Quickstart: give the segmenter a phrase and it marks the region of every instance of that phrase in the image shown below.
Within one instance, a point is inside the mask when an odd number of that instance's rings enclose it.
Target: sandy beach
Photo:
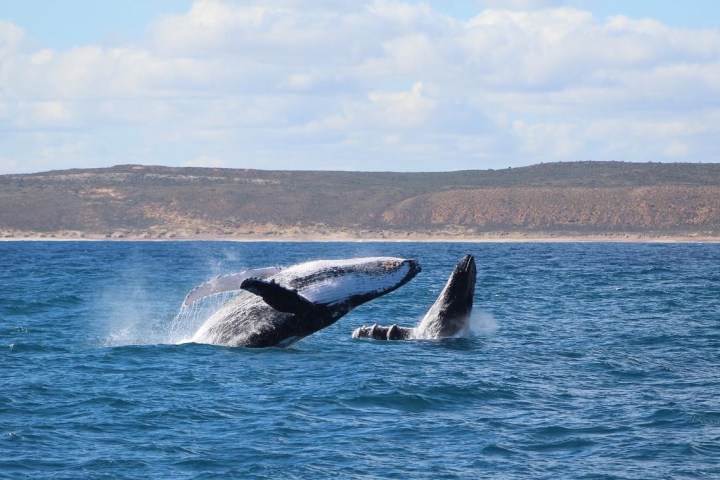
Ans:
[[[250,242],[450,242],[473,243],[496,242],[607,242],[646,243],[720,243],[720,236],[708,232],[688,233],[622,232],[594,233],[588,234],[572,232],[487,232],[475,234],[448,232],[406,232],[372,231],[315,232],[275,231],[256,234],[190,234],[186,232],[171,232],[119,233],[90,233],[74,231],[36,232],[13,231],[0,233],[0,241],[227,241]]]

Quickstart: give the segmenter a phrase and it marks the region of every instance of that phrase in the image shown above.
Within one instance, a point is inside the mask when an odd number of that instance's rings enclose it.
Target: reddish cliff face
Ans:
[[[637,164],[613,162],[579,162],[547,164],[497,171],[486,170],[430,173],[304,172],[126,166],[24,175],[0,175],[0,236],[11,237],[31,234],[115,237],[176,238],[297,236],[302,237],[333,235],[365,237],[388,233],[399,235],[456,232],[465,235],[489,232],[561,232],[565,233],[642,232],[657,234],[690,234],[697,231],[706,236],[720,236],[720,164]]]
[[[428,228],[453,225],[485,230],[504,229],[610,231],[635,230],[682,230],[703,228],[716,229],[720,223],[720,186],[656,186],[652,187],[584,188],[538,188],[526,187],[459,190],[425,194],[407,199],[384,212],[382,217],[386,225],[398,228]]]

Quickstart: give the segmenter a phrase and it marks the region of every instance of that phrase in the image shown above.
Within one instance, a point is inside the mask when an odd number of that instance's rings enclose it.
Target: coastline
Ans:
[[[467,233],[441,232],[334,232],[330,233],[306,232],[277,232],[249,235],[221,235],[205,234],[193,235],[169,233],[147,234],[106,234],[69,231],[41,233],[37,232],[16,232],[0,236],[0,242],[38,242],[63,241],[96,242],[100,241],[121,242],[184,242],[188,241],[227,242],[327,242],[399,242],[440,243],[720,243],[720,236],[704,233],[613,232],[588,234],[573,232],[487,232],[472,235]]]

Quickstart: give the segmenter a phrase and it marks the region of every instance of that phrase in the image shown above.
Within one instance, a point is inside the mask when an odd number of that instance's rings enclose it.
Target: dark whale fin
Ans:
[[[273,308],[281,312],[299,314],[311,312],[317,309],[316,305],[314,304],[294,290],[289,289],[273,281],[268,281],[257,278],[248,278],[242,282],[241,288],[262,297],[265,302]]]

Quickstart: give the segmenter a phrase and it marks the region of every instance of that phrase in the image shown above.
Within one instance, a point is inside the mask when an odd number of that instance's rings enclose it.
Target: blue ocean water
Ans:
[[[532,243],[239,243],[217,242],[1,242],[0,253],[0,477],[89,479],[324,478],[530,478],[575,479],[720,478],[720,244]],[[424,271],[402,289],[360,307],[330,327],[286,349],[247,349],[176,343],[196,329],[203,313],[177,316],[187,291],[213,275],[268,265],[286,265],[321,258],[388,255],[419,259]],[[414,325],[434,301],[455,264],[466,252],[475,255],[478,271],[472,337],[437,341],[384,342],[350,338],[354,327],[371,323]]]

